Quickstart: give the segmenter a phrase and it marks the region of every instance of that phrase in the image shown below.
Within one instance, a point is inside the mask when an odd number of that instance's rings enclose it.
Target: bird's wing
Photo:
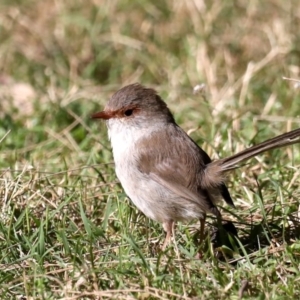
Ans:
[[[137,161],[140,172],[147,174],[150,178],[179,196],[184,198],[197,204],[203,212],[210,212],[218,216],[219,212],[209,197],[207,190],[201,187],[201,178],[205,169],[205,164],[211,161],[208,155],[194,143],[182,129],[173,123],[163,130],[152,133],[151,137],[142,139],[137,145],[138,153]]]

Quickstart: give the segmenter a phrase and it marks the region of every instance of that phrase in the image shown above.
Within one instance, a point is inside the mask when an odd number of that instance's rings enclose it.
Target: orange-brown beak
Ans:
[[[98,118],[102,119],[107,120],[113,117],[114,117],[115,113],[111,111],[100,111],[102,112],[95,113],[91,115],[91,118],[94,119],[100,119]]]

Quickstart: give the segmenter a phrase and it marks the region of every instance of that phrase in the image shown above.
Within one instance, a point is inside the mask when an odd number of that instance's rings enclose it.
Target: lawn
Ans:
[[[2,0],[0,4],[0,215],[0,299],[294,299],[300,297],[299,186],[300,146],[296,145],[266,153],[255,158],[241,168],[230,173],[227,183],[237,209],[220,204],[224,219],[232,221],[238,230],[238,239],[232,238],[234,247],[214,245],[215,218],[207,219],[207,238],[202,260],[195,257],[199,248],[199,221],[177,224],[174,242],[163,252],[159,251],[165,237],[161,225],[148,219],[137,210],[126,196],[115,175],[112,154],[105,124],[91,119],[91,114],[101,110],[111,95],[124,85],[137,82],[156,89],[171,109],[177,122],[212,158],[225,157],[260,142],[300,126],[300,91],[298,83],[284,78],[300,79],[300,6],[297,0],[243,1],[202,0],[162,1],[108,1]]]

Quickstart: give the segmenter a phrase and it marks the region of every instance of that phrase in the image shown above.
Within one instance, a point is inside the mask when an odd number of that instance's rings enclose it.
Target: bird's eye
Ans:
[[[125,111],[124,114],[126,116],[131,116],[133,112],[133,109],[129,109]]]

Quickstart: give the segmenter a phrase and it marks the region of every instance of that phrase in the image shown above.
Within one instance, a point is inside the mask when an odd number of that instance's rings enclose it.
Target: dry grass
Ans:
[[[173,111],[178,122],[212,157],[225,156],[270,137],[299,126],[299,87],[292,81],[286,81],[281,77],[300,78],[299,33],[300,8],[296,0],[247,1],[165,1],[156,3],[146,0],[140,2],[95,0],[79,1],[30,0],[25,2],[3,0],[0,5],[0,139],[1,192],[0,245],[0,289],[3,299],[214,299],[286,299],[299,297],[299,174],[300,152],[298,146],[265,154],[229,177],[229,185],[238,210],[224,210],[225,217],[234,221],[239,230],[240,242],[233,251],[223,246],[219,252],[227,252],[227,261],[219,260],[209,247],[202,262],[194,259],[198,246],[198,224],[178,224],[175,245],[162,254],[156,248],[164,236],[160,226],[144,217],[131,205],[116,180],[105,126],[93,123],[88,116],[103,106],[111,93],[125,84],[139,82],[157,89]],[[193,93],[194,86],[206,84],[200,93]]]

